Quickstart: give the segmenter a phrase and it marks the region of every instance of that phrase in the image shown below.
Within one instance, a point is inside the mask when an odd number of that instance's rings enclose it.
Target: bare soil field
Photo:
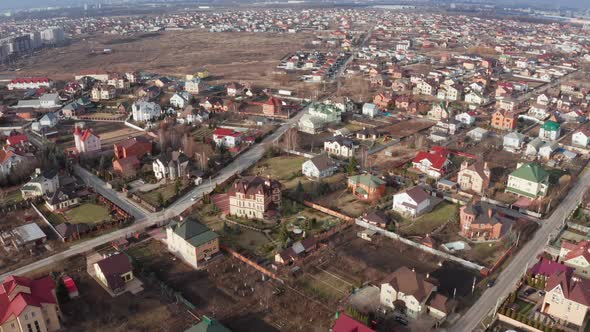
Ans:
[[[100,136],[103,148],[107,149],[111,149],[114,144],[131,137],[135,137],[144,135],[144,133],[126,126],[122,123],[118,122],[100,122],[86,121],[75,121],[85,123],[85,128],[91,129],[96,134]],[[59,131],[59,138],[57,143],[64,148],[69,148],[74,147],[74,137],[73,135],[75,122],[69,124],[60,124]]]
[[[163,75],[179,75],[194,74],[197,68],[207,67],[214,80],[244,80],[272,86],[272,73],[281,58],[287,54],[303,48],[306,41],[314,37],[308,34],[291,34],[213,33],[195,31],[177,31],[152,34],[139,35],[123,39],[119,36],[97,35],[78,41],[67,47],[52,49],[31,58],[25,59],[20,65],[19,76],[48,76],[54,79],[71,79],[77,73],[89,70],[100,69],[109,71],[122,72],[135,70],[159,73]],[[91,54],[89,50],[103,49],[108,48],[113,50],[112,54]],[[15,72],[0,72],[5,75],[13,76]]]

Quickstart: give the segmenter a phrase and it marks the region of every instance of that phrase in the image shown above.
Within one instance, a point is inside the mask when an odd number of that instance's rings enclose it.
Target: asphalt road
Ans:
[[[161,221],[175,217],[179,215],[194,203],[192,197],[200,197],[213,191],[217,183],[221,183],[235,174],[240,173],[254,164],[263,157],[268,147],[278,142],[281,136],[290,128],[297,125],[298,121],[308,108],[304,108],[261,142],[239,156],[217,174],[211,181],[205,180],[203,184],[193,189],[166,209],[156,213],[151,213],[121,193],[108,188],[106,183],[96,176],[79,166],[74,168],[75,172],[91,187],[97,192],[114,202],[135,217],[135,222],[128,227],[108,233],[73,246],[64,251],[1,275],[0,281],[10,275],[22,275],[61,261],[70,257],[87,252],[100,245],[111,242],[127,235],[140,231]]]
[[[578,177],[574,186],[549,218],[541,221],[541,227],[535,234],[534,238],[525,244],[517,253],[509,264],[500,274],[494,286],[486,290],[478,300],[456,323],[449,331],[458,332],[470,332],[484,329],[481,322],[491,311],[496,305],[498,301],[503,301],[514,288],[524,273],[526,268],[531,266],[537,261],[536,256],[542,252],[544,247],[548,242],[550,236],[555,233],[565,221],[568,216],[576,209],[590,183],[590,175],[587,167]]]

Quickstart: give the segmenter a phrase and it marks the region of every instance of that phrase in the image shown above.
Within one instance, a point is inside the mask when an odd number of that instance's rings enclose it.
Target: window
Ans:
[[[27,326],[28,332],[33,332],[33,330],[31,324],[27,324]]]
[[[41,331],[38,321],[35,321],[34,324],[35,324],[36,332],[41,332]]]

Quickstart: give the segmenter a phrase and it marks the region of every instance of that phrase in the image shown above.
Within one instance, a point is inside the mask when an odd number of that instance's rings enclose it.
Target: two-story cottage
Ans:
[[[483,194],[485,190],[489,187],[490,183],[491,173],[489,168],[487,162],[479,161],[476,162],[471,165],[469,165],[468,161],[464,161],[461,165],[461,168],[458,174],[458,183],[461,190],[474,192],[479,194]]]
[[[443,176],[446,172],[447,168],[450,164],[450,160],[448,158],[448,153],[443,149],[439,149],[431,151],[420,151],[413,160],[412,163],[413,168],[422,173],[430,177],[437,179]]]
[[[278,181],[255,176],[241,178],[235,181],[228,191],[229,201],[229,214],[250,219],[263,219],[275,215],[281,206],[281,185]]]
[[[518,119],[516,114],[510,111],[501,110],[497,110],[492,116],[491,121],[491,126],[496,129],[505,130],[514,130],[517,126],[517,119]]]
[[[164,179],[168,179],[173,180],[187,176],[189,169],[189,158],[185,154],[180,151],[170,151],[172,152],[163,153],[157,158],[153,162],[152,166],[155,177],[159,180]]]
[[[397,212],[405,216],[412,217],[416,217],[428,211],[430,207],[431,203],[430,195],[426,192],[418,185],[403,192],[398,193],[393,196],[393,205],[392,209]]]
[[[59,184],[58,169],[47,169],[41,172],[41,169],[37,168],[31,180],[21,187],[21,192],[24,199],[39,197],[53,193],[59,188]]]
[[[590,130],[583,128],[585,129],[580,129],[575,132],[572,136],[572,144],[581,147],[587,147],[590,143]]]
[[[541,127],[539,131],[539,138],[546,140],[550,140],[552,141],[556,140],[560,137],[561,133],[561,126],[557,122],[551,121],[546,121]]]
[[[78,153],[91,153],[101,151],[101,141],[100,136],[94,134],[91,129],[87,129],[81,130],[80,127],[76,126],[74,133],[75,148]]]
[[[213,140],[217,146],[223,146],[227,148],[234,148],[238,146],[242,143],[243,138],[243,134],[239,132],[232,129],[226,128],[216,128],[212,135]]]
[[[556,319],[581,327],[583,326],[590,304],[590,280],[580,278],[576,276],[568,276],[566,272],[556,272],[548,278],[545,288],[545,294],[541,308],[541,312],[551,316]]]
[[[438,121],[450,118],[452,113],[452,110],[448,104],[441,102],[439,103],[435,103],[433,104],[431,109],[428,111],[427,116],[430,119]]]
[[[107,288],[116,294],[125,291],[126,285],[134,279],[133,268],[130,259],[126,254],[120,253],[116,253],[106,257],[93,264],[94,271],[97,280],[101,283],[103,287]]]
[[[590,278],[590,240],[583,240],[577,243],[569,242],[571,241],[562,241],[559,256],[559,261],[563,263],[567,266],[574,268],[576,274],[585,278]]]
[[[385,181],[371,174],[362,174],[349,177],[347,182],[348,186],[352,193],[363,200],[374,201],[378,200],[382,197],[385,192]]]
[[[17,166],[23,162],[26,158],[14,149],[8,146],[0,149],[0,176],[8,176]]]
[[[516,131],[507,134],[503,136],[503,150],[514,153],[520,151],[522,148],[524,144],[525,135],[522,134]]]
[[[191,101],[192,101],[193,97],[189,92],[185,91],[181,91],[176,93],[170,98],[170,104],[175,107],[178,108],[183,108],[189,105],[190,105]]]
[[[302,164],[302,174],[308,177],[317,179],[332,176],[336,170],[336,166],[333,160],[326,154],[322,154],[308,160]]]
[[[194,268],[200,268],[213,256],[219,252],[219,238],[218,234],[210,230],[208,227],[193,219],[186,219],[186,220],[170,224],[166,229],[166,241],[169,251],[178,256]]]
[[[132,116],[134,121],[140,122],[144,122],[151,121],[158,118],[162,115],[162,111],[161,107],[157,104],[153,102],[149,102],[144,100],[140,100],[133,103],[131,109],[132,107]]]
[[[549,186],[549,173],[542,168],[538,163],[530,163],[526,164],[518,163],[516,170],[509,175],[506,191],[507,192],[533,199],[543,197],[547,195]]]

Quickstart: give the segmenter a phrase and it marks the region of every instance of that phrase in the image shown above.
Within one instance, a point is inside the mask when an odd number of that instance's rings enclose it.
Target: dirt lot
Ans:
[[[210,262],[205,270],[197,271],[177,260],[173,260],[161,243],[151,240],[131,250],[130,254],[155,271],[159,279],[164,280],[194,304],[199,315],[204,314],[214,317],[231,329],[237,331],[326,331],[329,327],[334,311],[299,291],[263,277],[259,272],[235,259],[225,256],[220,256]]]
[[[132,70],[154,72],[169,75],[180,75],[193,74],[196,68],[207,67],[215,79],[228,80],[244,80],[272,86],[272,73],[282,57],[289,53],[303,48],[305,42],[314,37],[309,34],[286,34],[214,33],[191,31],[176,31],[137,35],[123,40],[120,36],[97,35],[75,42],[71,46],[49,50],[38,56],[24,60],[21,66],[20,76],[48,76],[54,79],[72,79],[74,74],[96,68],[111,71],[123,72]],[[114,53],[107,55],[91,55],[89,49],[111,48]],[[13,76],[14,72],[1,73]]]
[[[93,132],[101,137],[101,141],[103,148],[111,149],[114,144],[130,137],[134,137],[143,135],[143,132],[127,127],[123,123],[109,122],[101,122],[79,121],[80,122],[85,122],[85,127],[93,130]],[[65,148],[69,148],[74,147],[74,139],[73,135],[74,129],[74,122],[67,124],[60,124],[59,129],[59,133],[58,144]]]

